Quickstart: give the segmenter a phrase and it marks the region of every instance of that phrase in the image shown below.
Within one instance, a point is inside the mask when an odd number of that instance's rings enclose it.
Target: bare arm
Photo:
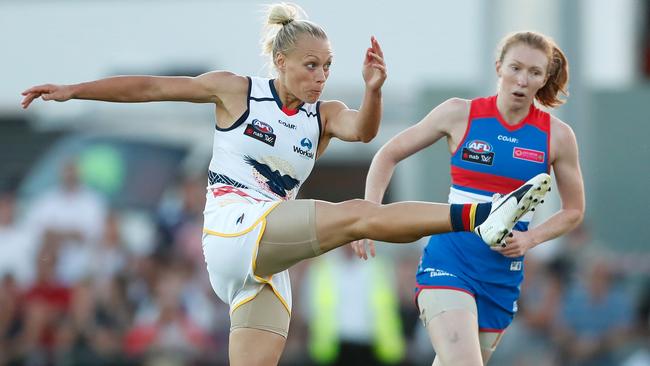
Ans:
[[[368,142],[374,138],[378,131],[382,113],[382,95],[381,88],[387,76],[382,50],[376,39],[371,37],[371,47],[367,49],[363,66],[363,74],[365,85],[365,91],[363,100],[359,110],[350,109],[343,103],[339,101],[327,101],[322,103],[320,109],[324,124],[323,138],[319,147],[319,156],[323,151],[332,137],[347,141],[357,141]]]
[[[115,102],[184,101],[202,103],[219,103],[225,94],[246,93],[247,83],[246,78],[226,71],[214,71],[195,77],[126,76],[119,76],[71,85],[62,85],[46,84],[32,87],[23,92],[22,108],[27,108],[33,100],[40,97],[44,100],[66,101],[72,99],[82,99]]]
[[[560,236],[568,232],[581,223],[584,215],[585,207],[584,185],[580,167],[577,142],[574,133],[570,127],[558,119],[552,117],[551,125],[553,157],[552,164],[561,201],[561,209],[543,223],[526,232],[513,232],[513,236],[506,239],[506,248],[497,247],[493,249],[509,257],[515,257],[523,255],[528,250],[542,243]]]
[[[325,119],[325,126],[324,137],[330,139],[334,137],[344,141],[353,142],[369,142],[375,137],[378,131],[383,109],[382,102],[382,95],[381,90],[370,90],[366,88],[363,100],[359,110],[350,109],[343,103],[339,101],[327,101],[322,103],[321,107],[322,115],[327,116]]]
[[[550,240],[566,233],[581,223],[584,215],[585,207],[584,185],[579,162],[577,141],[572,129],[567,125],[556,119],[552,126],[552,132],[558,137],[555,141],[556,155],[552,164],[555,175],[558,190],[562,204],[561,209],[542,224],[530,230],[533,240],[537,244]]]
[[[382,200],[393,173],[396,165],[404,159],[431,145],[443,137],[451,135],[453,127],[467,120],[469,112],[469,101],[457,98],[453,98],[444,102],[435,108],[419,122],[398,134],[381,147],[374,157],[370,166],[366,182],[365,199],[375,202],[380,203]]]

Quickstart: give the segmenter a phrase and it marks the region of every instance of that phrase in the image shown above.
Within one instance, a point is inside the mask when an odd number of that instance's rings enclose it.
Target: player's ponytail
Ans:
[[[266,7],[267,19],[264,31],[264,36],[262,40],[262,48],[263,54],[269,56],[273,65],[275,64],[275,59],[278,53],[288,54],[294,49],[298,37],[304,34],[311,36],[318,39],[328,39],[325,31],[318,25],[305,19],[307,14],[297,5],[289,3],[278,3]]]
[[[536,99],[543,105],[549,107],[556,107],[566,102],[558,97],[560,93],[567,97],[569,94],[567,89],[569,77],[568,61],[562,51],[555,45],[553,45],[552,57],[550,61],[546,84],[536,93]]]

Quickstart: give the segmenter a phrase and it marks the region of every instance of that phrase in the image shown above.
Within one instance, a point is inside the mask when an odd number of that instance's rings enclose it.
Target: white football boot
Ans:
[[[533,211],[538,204],[543,202],[544,195],[551,189],[551,177],[545,173],[541,173],[531,179],[516,190],[510,193],[500,197],[492,203],[491,211],[486,220],[475,228],[474,231],[485,243],[491,246],[500,245],[503,239],[509,234],[516,223],[529,211]]]

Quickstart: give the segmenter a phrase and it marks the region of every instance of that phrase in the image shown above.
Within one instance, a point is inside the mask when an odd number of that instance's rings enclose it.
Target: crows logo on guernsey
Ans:
[[[284,199],[293,198],[289,195],[294,188],[299,187],[300,181],[290,175],[280,170],[276,165],[284,165],[280,163],[272,164],[270,161],[265,163],[257,160],[249,156],[244,156],[246,163],[253,167],[256,178],[267,187],[265,187],[276,195]]]

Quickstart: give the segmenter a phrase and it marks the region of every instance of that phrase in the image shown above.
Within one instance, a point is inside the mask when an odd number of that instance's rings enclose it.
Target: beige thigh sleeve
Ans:
[[[474,297],[466,292],[446,289],[424,289],[418,294],[417,301],[420,312],[420,318],[426,328],[430,320],[436,316],[446,311],[457,309],[465,309],[478,316],[476,304]]]
[[[289,313],[270,287],[267,284],[253,299],[236,308],[231,315],[231,331],[238,328],[250,328],[264,330],[278,334],[286,338],[288,333],[290,318]]]
[[[457,309],[464,309],[469,311],[478,317],[476,302],[473,296],[463,291],[444,289],[424,289],[419,294],[417,300],[420,311],[420,318],[426,328],[430,320],[436,316],[446,311]],[[479,332],[479,341],[482,352],[493,352],[502,338],[503,332]]]
[[[259,245],[256,264],[256,276],[266,276],[280,272],[290,267],[301,260],[314,257],[322,254],[316,235],[315,212],[315,200],[292,200],[281,203],[269,213],[266,219],[266,227]]]

